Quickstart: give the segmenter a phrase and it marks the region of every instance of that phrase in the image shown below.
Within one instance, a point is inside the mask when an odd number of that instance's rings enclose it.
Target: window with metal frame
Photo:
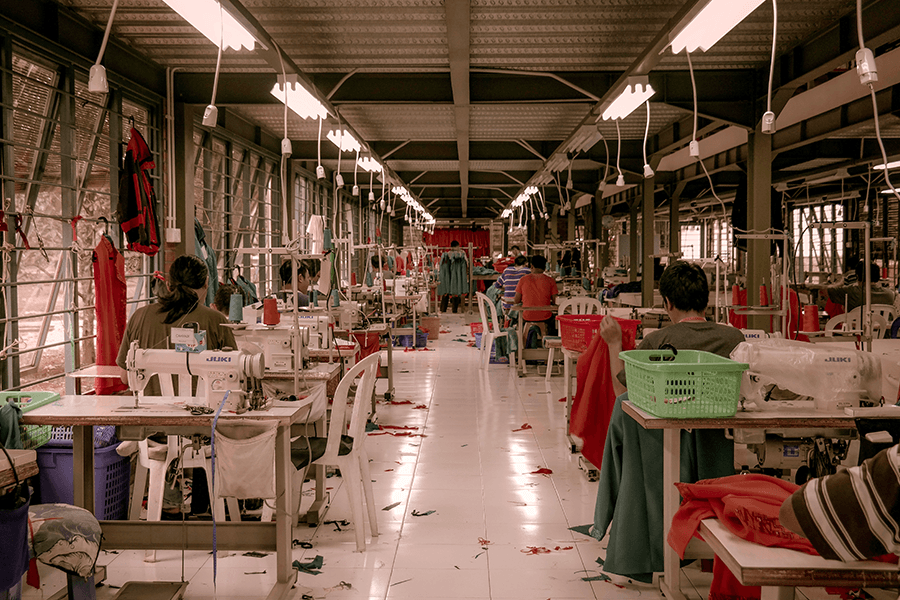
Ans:
[[[794,258],[793,262],[795,271],[793,278],[797,281],[803,281],[810,277],[818,279],[839,273],[842,269],[844,254],[844,231],[840,229],[823,229],[815,227],[816,223],[844,221],[843,205],[836,203],[831,204],[813,205],[796,208],[791,211],[791,224],[794,241]]]
[[[158,165],[160,102],[137,101],[138,91],[114,89],[107,95],[88,93],[85,73],[58,62],[37,50],[14,46],[11,54],[3,58],[1,98],[5,133],[1,159],[5,202],[3,208],[8,229],[2,254],[2,346],[0,367],[3,389],[34,389],[74,392],[74,384],[65,382],[65,374],[95,361],[96,322],[91,251],[103,234],[108,233],[121,251],[122,237],[119,228],[107,220],[114,213],[118,197],[119,164],[132,124],[143,133]],[[156,261],[143,255],[125,251],[126,277],[131,308],[150,299],[149,282]],[[150,172],[154,185],[159,186],[158,168]]]

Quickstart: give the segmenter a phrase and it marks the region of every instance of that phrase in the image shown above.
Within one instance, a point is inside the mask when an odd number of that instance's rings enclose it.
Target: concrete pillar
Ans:
[[[192,106],[181,103],[176,103],[174,112],[175,122],[174,148],[175,154],[174,158],[176,171],[174,197],[170,200],[175,202],[175,227],[181,231],[181,241],[170,246],[174,257],[194,253],[194,162],[193,120],[194,110]]]
[[[629,243],[629,281],[636,281],[638,278],[639,253],[638,240],[638,214],[639,200],[635,199],[630,204]]]
[[[670,200],[669,225],[669,253],[676,254],[680,252],[680,195],[673,195]]]
[[[749,135],[748,180],[748,195],[747,224],[750,231],[765,231],[771,227],[771,181],[772,137],[757,131]],[[748,305],[757,305],[760,286],[770,284],[769,277],[770,249],[771,241],[762,239],[749,239],[747,245],[747,277]],[[770,330],[770,316],[750,315],[748,319],[748,328]],[[777,296],[777,290],[770,290],[770,297]]]
[[[654,214],[655,210],[654,195],[654,177],[643,180],[642,189],[642,246],[641,250],[642,272],[642,306],[648,308],[653,306],[653,278],[654,272],[653,265],[654,243]]]

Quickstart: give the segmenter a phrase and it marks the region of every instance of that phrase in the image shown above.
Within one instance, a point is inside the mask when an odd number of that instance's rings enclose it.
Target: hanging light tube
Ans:
[[[257,41],[252,34],[227,11],[218,0],[164,0],[165,3],[213,43],[223,49],[228,48],[253,50]]]
[[[327,134],[327,138],[337,147],[343,152],[358,152],[361,147],[359,143],[347,129],[330,129]]]
[[[358,166],[371,173],[380,173],[383,171],[383,167],[375,160],[368,156],[358,158],[357,162]]]
[[[873,170],[884,170],[887,168],[888,170],[895,169],[900,167],[900,161],[891,161],[893,162],[888,162],[886,167],[884,163],[872,166]]]
[[[311,93],[297,81],[296,75],[288,75],[287,90],[286,92],[283,76],[279,76],[279,80],[272,89],[270,93],[281,102],[285,102],[292,111],[303,119],[326,119],[329,113],[323,104]]]
[[[686,48],[689,53],[699,49],[705,52],[763,3],[764,0],[710,0],[703,9],[672,38],[671,45],[672,51],[677,54]]]
[[[616,119],[624,119],[636,109],[647,101],[656,93],[650,84],[647,76],[633,76],[627,78],[625,86],[621,92],[617,95],[603,111],[602,116],[603,120]]]

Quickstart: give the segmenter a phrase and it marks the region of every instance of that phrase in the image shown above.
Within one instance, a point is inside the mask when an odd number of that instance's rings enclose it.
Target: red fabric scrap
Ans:
[[[481,537],[480,538],[479,536],[478,541],[481,546],[491,545],[492,543],[491,541]]]
[[[385,429],[408,430],[417,430],[420,428],[417,426],[412,426],[390,425],[380,425],[381,429]]]
[[[412,407],[415,409],[427,409],[427,405],[423,404],[419,404]]]
[[[393,400],[388,403],[391,405],[404,405],[413,404],[413,401],[409,400],[405,400],[401,401],[397,400]]]
[[[517,429],[514,429],[511,431],[516,432],[525,430],[529,430],[533,428],[530,424],[526,423],[524,423],[521,427]]]
[[[553,473],[553,471],[552,470],[548,468],[538,467],[537,470],[531,472],[531,474],[541,474],[548,475]]]
[[[562,402],[566,402],[566,397],[562,397],[557,401]]]
[[[547,554],[551,552],[547,547],[541,547],[529,546],[519,551],[523,553],[529,555]]]

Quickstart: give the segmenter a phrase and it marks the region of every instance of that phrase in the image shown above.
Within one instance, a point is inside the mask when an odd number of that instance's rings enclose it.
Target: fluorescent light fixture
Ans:
[[[602,139],[602,134],[594,125],[581,127],[574,135],[566,146],[566,152],[573,153],[577,153],[586,152],[591,149],[594,145]]]
[[[396,187],[392,188],[392,192],[396,195],[404,196],[408,196],[409,194],[405,187],[401,186],[394,186]]]
[[[536,186],[530,186],[525,188],[524,194],[531,196],[537,194],[538,190]]]
[[[332,129],[327,134],[327,138],[343,152],[358,152],[361,148],[359,143],[348,130]]]
[[[221,39],[224,48],[232,48],[236,50],[247,49],[253,51],[256,41],[252,34],[248,31],[222,6],[220,12],[220,3],[216,0],[164,0],[171,8],[218,47]],[[223,20],[220,24],[220,13]]]
[[[318,99],[313,96],[309,91],[297,82],[290,82],[287,86],[287,105],[294,113],[304,119],[314,118],[317,119],[324,119],[328,117],[328,112]],[[285,88],[284,84],[279,82],[272,88],[271,93],[274,97],[283,102],[285,101]]]
[[[559,153],[560,154],[555,154],[547,161],[546,166],[547,169],[552,172],[557,172],[562,170],[567,167],[569,163],[569,159],[565,154]]]
[[[891,170],[896,168],[900,166],[900,161],[895,161],[887,163],[887,169]],[[875,170],[885,170],[885,164],[880,164],[872,167],[874,171]]]
[[[381,173],[383,169],[381,165],[377,161],[370,157],[360,157],[357,161],[358,166],[369,172],[374,173]]]
[[[883,190],[881,193],[885,195],[893,195],[895,192],[891,189],[890,188]],[[900,192],[900,188],[896,188],[898,192]]]
[[[758,7],[762,4],[764,0],[710,0],[706,5],[688,24],[684,26],[672,40],[671,45],[672,51],[677,54],[686,48],[689,53],[699,49],[705,52]]]
[[[602,114],[603,120],[616,119],[623,119],[633,112],[637,108],[642,105],[654,95],[655,91],[650,84],[647,76],[635,76],[627,78],[625,87],[622,91],[605,109]]]

